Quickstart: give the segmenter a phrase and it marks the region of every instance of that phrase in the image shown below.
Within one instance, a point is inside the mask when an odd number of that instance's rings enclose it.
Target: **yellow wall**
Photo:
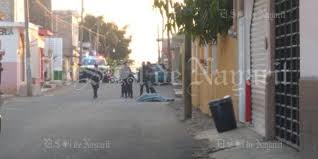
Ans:
[[[191,85],[192,83],[191,87],[192,91],[191,93],[192,97],[192,105],[195,107],[199,107],[200,105],[200,85],[199,85],[196,83],[200,81],[199,75],[200,73],[199,74],[200,69],[199,71],[195,66],[195,64],[192,60],[192,76]],[[196,51],[197,53],[198,49],[195,45],[194,43],[192,46],[192,58],[196,58],[198,56],[195,53]]]
[[[224,37],[219,37],[217,46],[218,48],[217,60],[218,66],[217,64],[218,73],[212,77],[211,70],[211,63],[209,63],[207,69],[202,70],[202,68],[198,67],[196,69],[195,64],[191,65],[193,66],[194,73],[192,75],[192,82],[200,83],[192,86],[193,102],[193,106],[197,107],[203,112],[210,115],[210,111],[208,105],[209,101],[225,97],[223,96],[229,95],[232,97],[236,116],[238,116],[238,101],[236,93],[236,82],[235,73],[237,70],[237,56],[236,52],[237,47],[236,40],[237,39],[228,36]],[[199,52],[198,56],[192,56],[200,59],[204,58],[204,51],[203,47],[198,48]],[[209,57],[211,57],[212,50],[210,45],[209,50]],[[203,73],[205,70],[207,73],[205,76]],[[223,79],[227,83],[222,83]],[[222,73],[223,70],[226,73]]]

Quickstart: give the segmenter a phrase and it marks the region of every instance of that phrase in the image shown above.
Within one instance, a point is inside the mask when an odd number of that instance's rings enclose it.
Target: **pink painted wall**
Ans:
[[[3,69],[1,83],[1,89],[4,93],[13,94],[17,94],[18,86],[18,77],[17,79],[18,73],[18,58],[17,60],[18,55],[19,41],[19,36],[20,32],[18,27],[10,27],[14,30],[12,30],[13,34],[7,35],[2,35],[0,36],[1,44],[2,44],[0,49],[4,51],[5,51],[5,56],[4,56],[2,61]]]
[[[0,36],[0,38],[2,45],[0,49],[5,51],[6,53],[2,61],[4,69],[2,76],[2,82],[1,87],[3,92],[9,94],[22,95],[21,92],[25,92],[25,81],[22,81],[21,72],[24,71],[25,73],[26,66],[22,70],[21,67],[22,62],[21,59],[21,53],[23,45],[24,45],[20,39],[24,37],[19,36],[24,33],[23,25],[18,23],[9,23],[11,22],[3,23],[0,22],[0,27],[9,27],[13,28],[13,34]],[[41,77],[40,70],[40,59],[41,61],[40,50],[38,44],[39,37],[37,28],[31,27],[30,31],[31,51],[31,58],[32,76],[35,81],[35,85],[40,86]]]
[[[11,94],[17,94],[18,89],[17,72],[18,64],[14,62],[3,62],[2,64],[4,69],[2,73],[1,89],[4,93]]]

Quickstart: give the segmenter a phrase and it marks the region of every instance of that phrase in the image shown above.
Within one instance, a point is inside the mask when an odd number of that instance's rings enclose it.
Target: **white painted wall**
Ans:
[[[9,93],[13,93],[13,94],[17,93],[18,86],[20,83],[19,57],[18,53],[19,49],[19,36],[20,32],[19,31],[19,27],[13,25],[15,24],[11,23],[6,23],[6,22],[0,24],[0,28],[5,28],[10,29],[10,35],[6,34],[7,35],[0,35],[1,46],[1,50],[5,51],[5,55],[3,58],[2,62],[4,69],[2,76],[2,85],[1,85],[4,92]]]
[[[39,79],[41,76],[40,68],[41,64],[40,65],[41,58],[40,54],[39,41],[38,29],[31,29],[29,30],[30,34],[30,48],[31,60],[32,78],[34,78]]]
[[[19,39],[19,32],[18,28],[16,28],[10,27],[12,29],[13,33],[12,35],[0,35],[1,46],[0,50],[6,51],[5,52],[5,56],[3,58],[2,62],[18,62],[18,57]],[[0,28],[2,28],[1,25]],[[10,28],[9,27],[5,27],[8,28]]]
[[[246,83],[245,81],[250,79],[250,29],[252,17],[253,4],[253,0],[245,0],[244,3],[244,11],[242,17],[238,17],[238,52],[239,56],[238,60],[239,74],[239,119],[241,122],[245,122],[246,104]]]
[[[245,122],[246,103],[245,97],[246,97],[246,74],[245,76],[246,68],[246,61],[245,61],[247,54],[246,55],[245,45],[246,41],[245,40],[245,17],[241,17],[239,18],[238,19],[238,54],[239,54],[238,58],[239,78],[239,121],[241,122]]]
[[[245,44],[244,42],[245,48],[246,58],[245,60],[246,66],[245,68],[247,73],[246,74],[246,79],[250,79],[250,33],[251,29],[250,29],[252,17],[253,5],[253,0],[245,0],[244,3],[244,11],[245,29]]]
[[[15,1],[14,6],[14,13],[15,11],[14,16],[15,22],[24,22],[24,0],[13,0]]]
[[[51,50],[52,48],[53,64],[53,71],[63,71],[63,39],[61,38],[49,38],[46,43]]]
[[[317,7],[318,5],[318,1],[316,0],[304,0],[300,1],[300,54],[301,62],[300,67],[301,77],[318,77],[318,61],[317,63],[318,57],[318,22],[314,17],[318,15],[318,11]]]

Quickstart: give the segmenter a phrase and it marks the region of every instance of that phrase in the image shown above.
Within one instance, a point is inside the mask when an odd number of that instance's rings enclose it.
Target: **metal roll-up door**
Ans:
[[[264,136],[265,136],[265,99],[266,77],[266,73],[268,60],[265,43],[266,25],[265,17],[267,0],[254,0],[251,28],[251,82],[252,92],[251,96],[252,108],[252,121],[255,131]]]

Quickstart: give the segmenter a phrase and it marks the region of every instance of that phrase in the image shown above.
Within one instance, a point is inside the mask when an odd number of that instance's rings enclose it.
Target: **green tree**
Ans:
[[[84,22],[83,24],[85,28],[84,30],[83,37],[84,41],[91,42],[92,44],[96,43],[95,39],[99,39],[97,45],[98,43],[97,50],[98,52],[107,58],[108,63],[115,66],[119,64],[121,60],[128,60],[129,58],[129,53],[130,55],[131,51],[129,48],[131,40],[131,36],[127,37],[126,34],[127,26],[124,27],[120,29],[115,23],[107,23],[102,16],[98,16],[98,17],[92,15],[88,15],[84,18]],[[99,36],[98,38],[96,37]]]
[[[191,75],[192,70],[191,65],[191,54],[192,46],[191,39],[199,39],[201,45],[216,42],[218,35],[222,35],[226,34],[232,25],[232,14],[233,0],[186,0],[182,3],[174,2],[171,0],[154,0],[154,7],[159,9],[161,14],[166,17],[166,30],[169,32],[173,31],[177,32],[181,34],[185,34],[185,41],[184,66],[183,74],[184,78],[183,84],[184,104],[184,118],[189,120],[192,116]]]
[[[201,44],[204,44],[214,42],[219,34],[223,35],[227,34],[228,30],[231,28],[233,20],[232,18],[233,4],[233,0],[186,0],[182,3],[177,2],[173,2],[173,0],[168,0],[168,2],[165,0],[154,0],[154,7],[160,10],[161,14],[165,15],[167,19],[166,22],[167,22],[166,27],[167,31],[174,31],[179,33],[183,33],[191,35],[195,39],[199,39]]]

